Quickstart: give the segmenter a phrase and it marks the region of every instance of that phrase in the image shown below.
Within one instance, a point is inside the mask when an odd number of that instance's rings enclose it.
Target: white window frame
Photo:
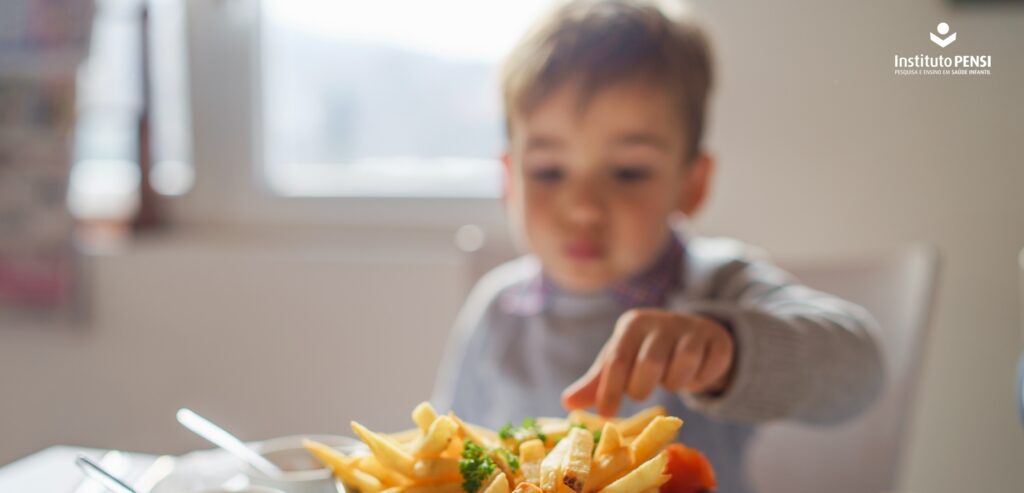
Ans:
[[[428,229],[450,229],[466,224],[477,224],[489,232],[504,233],[504,208],[498,198],[283,197],[273,192],[263,178],[260,49],[260,5],[258,0],[187,1],[189,75],[196,182],[193,190],[184,196],[172,199],[172,214],[177,221],[185,223],[246,225],[326,225]]]

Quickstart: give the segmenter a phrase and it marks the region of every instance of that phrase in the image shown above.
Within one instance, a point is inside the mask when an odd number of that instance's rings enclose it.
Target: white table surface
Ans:
[[[0,468],[0,493],[88,493],[105,491],[92,481],[86,482],[88,486],[82,487],[85,476],[74,463],[77,456],[83,454],[99,462],[106,450],[67,446],[53,446],[4,466]],[[241,466],[237,460],[221,450],[201,450],[177,457],[175,471],[155,489],[153,493],[192,491],[218,486],[240,474]],[[153,455],[125,452],[124,456],[128,461],[128,472],[123,476],[131,484],[157,457]]]
[[[86,448],[66,446],[54,446],[26,457],[0,468],[0,492],[22,493],[35,492],[73,492],[83,480],[84,475],[74,463],[77,456],[82,453],[98,462],[106,451]],[[157,457],[143,454],[127,453],[124,456],[130,460],[129,471],[142,471]]]

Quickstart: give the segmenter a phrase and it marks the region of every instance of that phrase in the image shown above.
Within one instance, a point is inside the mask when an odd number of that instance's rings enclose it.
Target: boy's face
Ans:
[[[513,224],[528,248],[540,258],[545,270],[560,287],[579,292],[594,292],[643,271],[661,252],[667,243],[669,218],[676,210],[691,215],[703,201],[712,161],[702,155],[687,167],[684,162],[687,150],[682,124],[667,92],[651,84],[628,81],[599,90],[580,111],[577,86],[570,83],[555,91],[533,111],[512,122],[512,138],[505,159],[507,171],[506,205]]]

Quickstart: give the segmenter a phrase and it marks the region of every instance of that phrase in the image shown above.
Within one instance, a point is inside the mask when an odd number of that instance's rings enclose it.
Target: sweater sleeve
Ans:
[[[670,308],[702,314],[727,324],[734,336],[737,352],[730,381],[725,391],[717,395],[682,394],[687,405],[713,418],[735,422],[754,423],[780,419],[790,419],[819,424],[837,423],[865,409],[880,393],[884,374],[881,354],[875,335],[878,329],[871,315],[859,306],[799,284],[791,275],[766,262],[750,258],[736,258],[709,271],[706,297],[673,300]]]

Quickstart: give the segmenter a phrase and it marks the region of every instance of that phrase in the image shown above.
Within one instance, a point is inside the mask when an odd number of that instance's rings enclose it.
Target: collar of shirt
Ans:
[[[685,253],[684,241],[673,232],[669,237],[666,247],[653,265],[641,273],[629,279],[612,285],[605,292],[626,309],[663,306],[672,290],[680,287],[682,278],[682,264]],[[506,311],[523,316],[536,315],[543,311],[551,299],[558,294],[560,288],[540,269],[537,274],[530,278],[516,289],[510,290],[502,297],[501,304]]]

